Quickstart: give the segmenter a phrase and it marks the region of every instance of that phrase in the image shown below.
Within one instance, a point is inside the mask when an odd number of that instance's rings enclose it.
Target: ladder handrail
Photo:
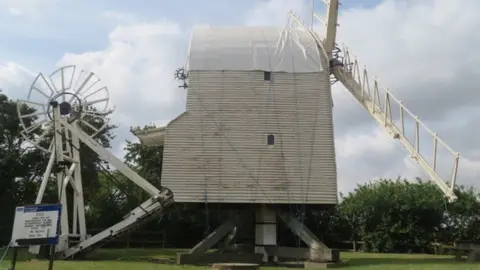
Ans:
[[[354,75],[360,75],[357,60],[351,66],[347,56],[344,59],[343,66],[338,66],[333,69],[333,74],[370,114],[394,139],[398,139],[411,156],[422,168],[444,193],[451,202],[457,199],[454,191],[457,175],[460,154],[456,152],[449,146],[435,133],[422,122],[409,110],[405,106],[401,101],[392,95],[391,91],[383,88],[385,96],[383,105],[380,98],[380,88],[376,79],[373,83],[373,92],[370,86],[366,69],[364,67],[363,78]],[[449,151],[453,158],[453,167],[451,172],[449,184],[441,178],[436,169],[438,154],[438,148],[439,144]],[[420,151],[420,132],[422,126],[433,139],[433,154],[431,163],[427,161]],[[415,123],[415,130],[414,143],[410,142],[405,132],[405,115],[410,116]],[[397,126],[392,118],[391,107],[392,100],[400,107],[400,127]]]
[[[371,98],[371,93],[368,80],[369,80],[368,73],[365,65],[363,71],[363,80],[357,80],[356,77],[359,76],[359,63],[357,59],[352,62],[350,59],[350,55],[347,47],[344,47],[343,51],[345,51],[343,59],[343,68],[346,73],[350,73],[353,78],[362,86],[362,90],[367,93]],[[420,125],[430,134],[437,137],[438,142],[453,154],[457,154],[445,141],[439,138],[438,134],[434,132],[419,119],[419,117],[412,113],[398,98],[394,96],[390,89],[386,88],[381,89],[388,95],[389,99],[394,101],[398,103],[403,112],[407,112],[412,118],[417,118]],[[374,80],[374,96],[379,90],[378,83],[375,77]],[[375,100],[378,108],[382,109],[379,100]],[[369,88],[365,90],[365,86]]]

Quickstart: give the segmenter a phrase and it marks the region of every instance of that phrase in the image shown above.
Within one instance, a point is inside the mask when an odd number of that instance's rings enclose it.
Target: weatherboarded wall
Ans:
[[[307,30],[299,28],[282,29],[267,27],[205,27],[193,29],[186,68],[188,75],[187,111],[170,122],[166,129],[162,178],[162,185],[172,189],[176,202],[265,203],[333,204],[337,202],[336,170],[332,120],[332,102],[328,66],[328,62],[321,48]]]
[[[271,81],[265,80],[264,71],[189,71],[189,84],[187,100],[187,111],[168,125],[165,142],[162,179],[162,185],[172,189],[176,202],[274,203],[332,204],[337,202],[337,183],[332,118],[332,102],[328,71],[309,73],[293,73],[277,72],[271,73]],[[268,145],[268,135],[274,135],[274,145]]]

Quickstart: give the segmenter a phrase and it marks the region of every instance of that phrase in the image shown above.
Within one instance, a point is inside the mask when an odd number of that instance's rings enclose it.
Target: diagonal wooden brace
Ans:
[[[224,223],[204,239],[192,248],[187,254],[194,255],[200,255],[205,253],[216,244],[238,225],[241,215],[236,215]]]
[[[310,260],[315,261],[335,261],[339,260],[338,251],[329,248],[321,241],[303,224],[297,219],[293,216],[288,214],[280,209],[275,209],[278,215],[291,231],[297,235],[309,248],[310,252]]]

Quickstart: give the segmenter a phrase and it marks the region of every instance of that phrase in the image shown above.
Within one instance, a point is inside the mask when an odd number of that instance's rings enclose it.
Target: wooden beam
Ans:
[[[328,261],[337,262],[340,260],[338,251],[330,249],[326,250],[314,249],[306,248],[284,247],[275,247],[265,247],[266,250],[269,256],[278,256],[279,258],[298,259],[308,260],[315,261]]]

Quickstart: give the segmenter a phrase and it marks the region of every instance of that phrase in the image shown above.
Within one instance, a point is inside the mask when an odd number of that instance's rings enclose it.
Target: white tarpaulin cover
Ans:
[[[302,28],[287,28],[283,29],[271,27],[195,27],[192,33],[186,69],[191,70],[260,70],[276,72],[294,72],[298,73],[319,72],[323,70],[321,61],[324,56],[319,50],[314,39],[308,31]]]
[[[140,142],[144,145],[153,147],[154,146],[161,146],[164,144],[165,130],[165,126],[161,127],[153,128],[150,128],[150,129],[133,132],[133,134],[139,138]]]

